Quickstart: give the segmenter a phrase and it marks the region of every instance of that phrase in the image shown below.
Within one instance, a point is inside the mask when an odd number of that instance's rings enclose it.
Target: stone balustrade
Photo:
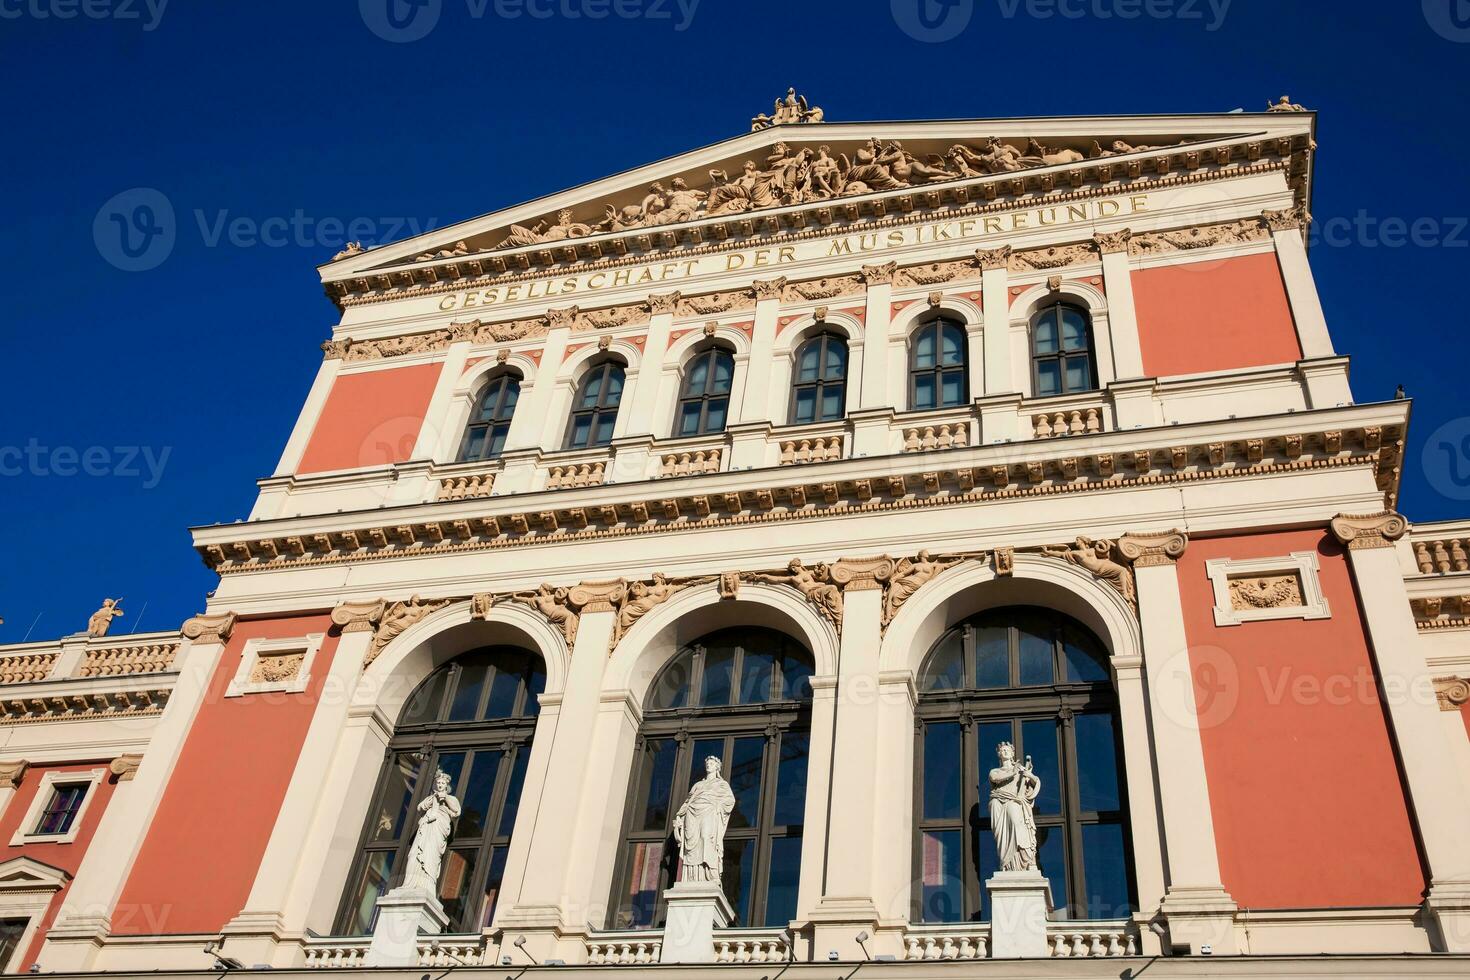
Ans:
[[[983,959],[988,956],[990,927],[986,924],[967,924],[932,926],[924,925],[910,927],[905,937],[903,958],[907,960],[966,960]]]
[[[1447,538],[1419,539],[1411,541],[1418,570],[1424,574],[1440,574],[1470,571],[1470,538]]]
[[[86,650],[78,673],[79,677],[117,676],[152,673],[167,670],[172,666],[180,647],[180,643],[151,643]]]
[[[662,933],[640,930],[598,934],[585,940],[588,963],[594,965],[637,965],[659,963],[662,949]]]
[[[492,493],[496,474],[492,472],[461,475],[440,479],[436,500],[456,500],[489,497]]]
[[[1039,413],[1032,415],[1033,437],[1039,439],[1062,436],[1090,434],[1102,431],[1103,425],[1102,409],[1096,405],[1055,411]]]
[[[437,967],[476,966],[485,964],[488,953],[486,937],[480,934],[421,936],[417,946],[420,967]],[[346,938],[309,938],[303,944],[306,969],[359,969],[364,967],[370,939],[361,937]]]
[[[1137,955],[1139,945],[1129,920],[1071,921],[1047,922],[1047,943],[1050,956],[1060,958],[1099,958]],[[988,958],[991,929],[989,924],[958,923],[913,925],[906,930],[902,958],[906,960],[974,960]]]
[[[659,474],[660,478],[678,477],[720,472],[723,453],[723,448],[702,448],[662,454]]]
[[[0,685],[11,685],[45,680],[50,676],[55,666],[59,653],[54,651],[46,653],[31,653],[6,656],[0,656]]]
[[[769,930],[731,929],[716,930],[714,938],[715,958],[717,963],[765,963],[786,961],[790,955],[790,948],[787,940],[783,934]]]
[[[1128,921],[1082,921],[1072,922],[1048,922],[1048,945],[1051,957],[1108,957],[1137,955],[1137,941]]]
[[[43,682],[68,681],[163,673],[172,670],[183,642],[178,632],[155,632],[89,639],[83,635],[74,635],[57,640],[0,646],[0,687]],[[75,691],[67,697],[84,696]]]
[[[591,461],[550,466],[548,470],[547,489],[578,488],[601,485],[605,480],[606,460]]]
[[[840,435],[806,437],[780,441],[779,465],[785,466],[838,459],[843,458],[844,446],[844,437]]]
[[[970,445],[970,422],[965,419],[904,427],[902,451],[906,453],[923,452],[965,447]]]

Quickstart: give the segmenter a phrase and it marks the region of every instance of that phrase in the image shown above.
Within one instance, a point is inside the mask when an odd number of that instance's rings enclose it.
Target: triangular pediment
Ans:
[[[20,890],[60,890],[72,876],[63,870],[27,857],[16,857],[0,864],[0,892]]]
[[[325,282],[354,280],[375,290],[413,284],[417,276],[447,265],[455,277],[560,265],[660,247],[724,240],[731,234],[757,234],[805,224],[805,213],[836,212],[839,220],[912,210],[917,199],[926,206],[1034,192],[1213,165],[1263,152],[1283,156],[1310,148],[1314,114],[1274,109],[1268,112],[1161,116],[1064,117],[868,123],[791,123],[763,127],[741,136],[399,242],[360,251],[347,250],[320,268]]]

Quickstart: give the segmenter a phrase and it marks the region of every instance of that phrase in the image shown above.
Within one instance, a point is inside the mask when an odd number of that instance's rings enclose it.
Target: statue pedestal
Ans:
[[[418,967],[419,963],[417,944],[421,934],[441,934],[449,921],[436,896],[420,889],[400,887],[391,890],[376,901],[377,919],[365,960],[365,966]]]
[[[998,958],[1044,958],[1049,956],[1046,927],[1052,903],[1048,879],[1037,870],[998,872],[984,883],[991,897],[991,925],[990,936],[991,956]]]
[[[667,914],[660,959],[661,963],[714,963],[713,930],[728,926],[735,916],[718,882],[683,881],[677,883],[665,892]]]

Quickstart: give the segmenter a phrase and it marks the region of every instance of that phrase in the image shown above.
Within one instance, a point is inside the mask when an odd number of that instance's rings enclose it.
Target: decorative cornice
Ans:
[[[154,716],[161,714],[170,696],[170,690],[155,688],[132,691],[19,698],[13,697],[0,702],[0,725],[69,720],[83,720]]]
[[[1008,245],[1003,245],[995,248],[980,249],[975,252],[975,257],[983,272],[1008,268],[1009,262],[1012,255],[1012,247]]]
[[[1470,683],[1467,679],[1455,676],[1435,677],[1433,681],[1438,705],[1441,711],[1459,711],[1470,699]]]
[[[345,601],[336,606],[331,613],[332,622],[340,627],[342,634],[357,632],[367,632],[371,633],[375,631],[386,610],[386,605],[382,599],[370,601]]]
[[[143,758],[142,754],[125,754],[112,760],[109,766],[110,772],[117,778],[117,782],[128,782],[134,779]]]
[[[197,643],[224,643],[229,639],[237,619],[235,612],[227,612],[219,614],[207,615],[202,614],[186,620],[180,628],[183,636]]]
[[[1172,565],[1183,555],[1188,543],[1187,533],[1178,529],[1172,529],[1167,531],[1151,532],[1127,532],[1118,540],[1118,550],[1123,559],[1136,568],[1166,565]]]
[[[772,522],[826,518],[838,514],[962,505],[986,501],[1295,472],[1349,466],[1373,466],[1386,493],[1401,451],[1402,432],[1369,425],[1365,429],[1239,439],[1228,443],[1174,445],[1080,456],[1058,441],[1055,457],[1014,463],[977,464],[930,472],[916,456],[913,471],[890,473],[905,457],[874,459],[874,471],[867,476],[751,489],[716,497],[691,485],[675,495],[659,494],[656,482],[649,496],[584,507],[502,513],[395,525],[364,526],[349,532],[199,545],[204,562],[223,575],[415,555],[447,554],[490,549]],[[1348,445],[1361,446],[1360,454],[1347,450]]]
[[[0,762],[0,788],[17,789],[30,765],[26,760],[16,760],[12,761]]]
[[[1408,522],[1404,517],[1392,511],[1386,510],[1371,514],[1355,515],[1343,514],[1333,518],[1329,526],[1334,536],[1351,550],[1394,547],[1394,543],[1408,531]]]

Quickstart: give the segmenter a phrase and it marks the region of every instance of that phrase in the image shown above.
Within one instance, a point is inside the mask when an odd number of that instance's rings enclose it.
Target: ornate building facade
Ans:
[[[988,969],[1000,930],[984,883],[997,869],[985,778],[1003,741],[1040,773],[1034,856],[1052,892],[1045,944],[1056,974],[1116,975],[1138,956],[1163,976],[1209,954],[1212,970],[1289,975],[1463,972],[1470,949],[1470,522],[1412,525],[1395,511],[1410,403],[1355,399],[1328,330],[1305,253],[1316,116],[1285,103],[1262,113],[845,124],[789,96],[744,136],[394,245],[346,249],[319,270],[340,317],[295,428],[248,521],[193,529],[197,551],[221,579],[202,613],[170,633],[108,637],[104,613],[92,634],[0,648],[0,834],[10,847],[0,879],[0,946],[6,970],[141,972],[265,964],[282,970],[362,967],[384,893],[403,880],[419,808],[441,771],[457,802],[436,885],[446,924],[417,941],[422,966],[549,964],[632,970],[659,962],[676,856],[673,813],[714,755],[734,792],[720,881],[735,918],[710,941],[713,963],[859,961],[872,971]]]

